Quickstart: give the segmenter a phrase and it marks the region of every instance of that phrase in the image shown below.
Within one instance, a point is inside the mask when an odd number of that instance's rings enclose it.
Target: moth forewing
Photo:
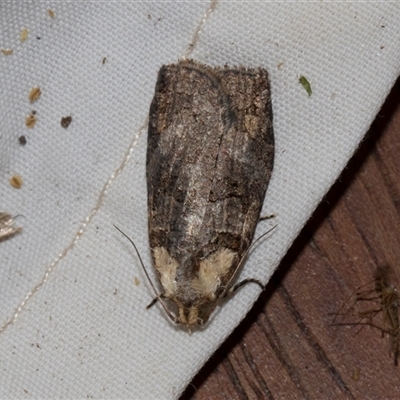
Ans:
[[[259,285],[264,290],[264,286],[259,280],[252,278],[247,278],[241,281],[234,285],[233,284],[234,279],[235,279],[237,274],[242,266],[245,262],[248,255],[250,251],[259,241],[273,230],[278,226],[276,225],[270,229],[257,238],[248,248],[238,263],[230,278],[228,282],[223,289],[218,297],[218,302],[219,302],[228,295],[235,292],[239,288],[243,286],[248,283],[255,283]]]
[[[175,306],[177,322],[190,326],[204,324],[230,285],[252,240],[272,170],[274,154],[274,145],[270,91],[267,71],[262,68],[214,68],[189,60],[183,60],[176,64],[166,65],[160,69],[149,116],[147,160],[148,216],[150,246],[154,266],[164,292],[162,296]]]

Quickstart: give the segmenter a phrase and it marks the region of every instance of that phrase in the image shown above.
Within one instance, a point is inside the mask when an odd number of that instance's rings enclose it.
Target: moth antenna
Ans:
[[[160,303],[168,316],[174,323],[179,323],[180,321],[174,316],[170,312],[159,294],[156,289],[145,267],[139,252],[137,248],[132,239],[119,228],[115,225],[113,224],[114,227],[121,233],[126,237],[133,246],[137,254],[140,261],[141,265],[148,280],[155,294],[157,299]]]
[[[226,295],[230,288],[232,282],[235,277],[237,272],[241,267],[242,266],[245,259],[250,251],[259,240],[260,240],[269,233],[274,230],[277,226],[277,224],[270,229],[264,233],[253,242],[246,251],[239,262],[238,265],[231,278],[225,287],[224,291],[222,292],[214,306],[211,312],[215,309]]]

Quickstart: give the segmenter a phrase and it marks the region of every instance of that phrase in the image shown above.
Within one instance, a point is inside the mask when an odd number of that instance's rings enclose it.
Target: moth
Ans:
[[[221,299],[244,283],[255,280],[249,279],[233,286],[233,280],[246,255],[252,240],[273,168],[274,150],[270,88],[267,70],[263,68],[225,67],[211,67],[192,60],[182,60],[177,63],[162,66],[159,72],[149,116],[146,175],[148,196],[148,227],[152,261],[163,290],[163,294],[158,294],[153,284],[157,299],[173,322],[185,324],[188,328],[205,324]]]
[[[2,212],[0,212],[0,241],[4,240],[22,231],[22,227],[17,227],[17,228],[13,226],[14,220],[14,218],[9,214]]]

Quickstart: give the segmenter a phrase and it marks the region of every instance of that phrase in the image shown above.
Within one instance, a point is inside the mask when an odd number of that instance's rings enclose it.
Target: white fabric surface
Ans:
[[[276,213],[275,221],[262,222],[257,229],[257,237],[276,223],[278,227],[253,249],[240,275],[267,281],[308,218],[351,157],[398,76],[400,67],[400,6],[395,3],[352,3],[158,2],[0,2],[0,48],[13,48],[13,55],[0,55],[0,161],[1,211],[25,216],[17,220],[24,232],[0,244],[0,398],[111,398],[160,399],[177,398],[199,369],[250,309],[261,289],[249,284],[217,311],[206,328],[189,336],[185,330],[173,325],[158,306],[146,311],[145,307],[153,297],[133,248],[113,227],[114,222],[135,241],[147,266],[151,266],[147,235],[146,187],[145,183],[146,121],[160,65],[175,62],[185,55],[211,65],[232,65],[263,66],[269,70],[272,88],[276,153],[274,170],[262,213]],[[29,89],[37,85],[42,89],[42,96],[34,105],[28,102]],[[34,108],[38,121],[33,130],[25,127],[25,116]],[[12,188],[7,180],[15,173],[21,174],[24,183],[20,190]],[[305,75],[313,87],[311,98],[297,81],[300,75]],[[60,126],[60,118],[72,114],[73,121],[67,130]],[[22,28],[28,28],[29,38],[22,44],[19,36]],[[22,148],[17,139],[23,133],[29,142]],[[56,15],[53,20],[46,11],[50,7]]]

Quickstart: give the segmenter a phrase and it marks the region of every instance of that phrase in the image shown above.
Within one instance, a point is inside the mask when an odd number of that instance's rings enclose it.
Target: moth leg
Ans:
[[[159,298],[157,297],[153,299],[150,303],[150,304],[147,305],[146,308],[147,309],[151,308],[158,300]],[[163,294],[162,293],[159,297],[164,299],[168,298]]]
[[[275,218],[277,216],[274,214],[268,214],[270,215],[260,216],[258,222],[269,219]]]
[[[226,293],[224,297],[225,297],[234,293],[240,288],[245,285],[249,283],[255,283],[260,286],[260,287],[263,291],[265,288],[265,286],[259,280],[251,278],[247,278],[231,287]]]

